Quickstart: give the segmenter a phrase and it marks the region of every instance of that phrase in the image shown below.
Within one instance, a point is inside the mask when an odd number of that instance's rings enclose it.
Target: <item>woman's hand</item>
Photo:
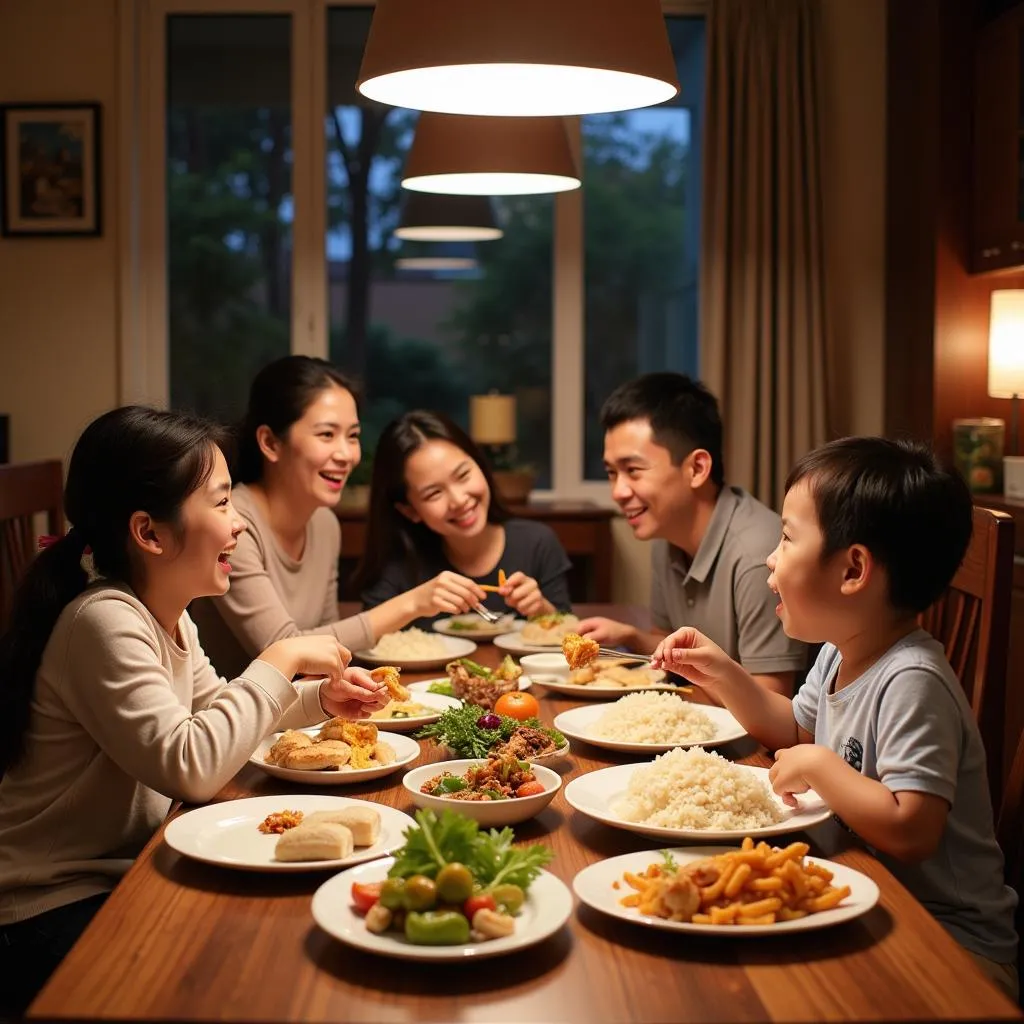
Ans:
[[[627,624],[604,617],[590,617],[580,621],[576,630],[580,635],[593,640],[604,647],[632,647],[637,632],[635,628]]]
[[[701,687],[712,687],[739,667],[722,649],[707,637],[692,627],[683,627],[661,640],[654,652],[651,663],[652,667],[674,672]]]
[[[508,605],[521,615],[527,617],[553,613],[555,610],[553,605],[545,599],[536,580],[520,571],[516,571],[508,577],[505,583],[498,591]]]
[[[258,659],[274,666],[289,680],[300,675],[311,676],[322,676],[331,681],[341,680],[351,660],[351,652],[331,634],[290,637],[277,641],[260,654]]]
[[[418,616],[432,616],[440,613],[455,614],[467,612],[486,599],[486,593],[472,579],[447,570],[413,590]]]
[[[320,686],[319,695],[321,706],[328,716],[352,719],[368,717],[374,711],[385,706],[391,700],[386,684],[375,681],[367,670],[353,667],[347,669],[339,680],[326,679]]]

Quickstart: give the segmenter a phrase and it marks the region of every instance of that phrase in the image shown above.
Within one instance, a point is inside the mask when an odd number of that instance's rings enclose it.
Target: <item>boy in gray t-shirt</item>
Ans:
[[[769,776],[776,793],[791,805],[798,794],[813,788],[851,831],[864,840],[997,984],[1015,998],[1017,940],[1013,920],[1017,897],[1003,882],[1003,858],[995,838],[982,741],[963,691],[939,644],[917,626],[917,616],[947,588],[964,556],[972,531],[972,500],[961,477],[944,470],[925,446],[876,438],[846,438],[813,451],[794,468],[787,482],[780,543],[768,559],[769,585],[780,599],[776,610],[789,637],[825,645],[794,701],[756,685],[748,673],[701,633],[686,627],[665,638],[655,652],[653,664],[686,676],[727,707],[754,736],[777,755]]]

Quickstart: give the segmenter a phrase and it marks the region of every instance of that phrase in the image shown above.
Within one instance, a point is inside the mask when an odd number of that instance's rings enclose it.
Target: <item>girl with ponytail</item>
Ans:
[[[206,802],[236,774],[265,735],[275,729],[315,724],[329,715],[365,716],[389,699],[364,670],[348,668],[350,654],[334,636],[297,637],[271,644],[230,683],[219,677],[206,657],[185,606],[196,597],[222,594],[228,589],[232,554],[245,526],[232,507],[227,466],[215,428],[197,419],[140,407],[125,407],[102,415],[83,432],[71,457],[63,501],[71,530],[37,556],[16,594],[8,630],[0,639],[0,1019],[22,1011],[176,800]],[[320,676],[319,683],[292,683],[295,676]]]

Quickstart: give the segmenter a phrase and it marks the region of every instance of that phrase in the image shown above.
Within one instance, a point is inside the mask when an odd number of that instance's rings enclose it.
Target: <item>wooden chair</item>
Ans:
[[[988,776],[993,808],[1000,809],[1004,775],[1003,765],[1007,683],[1006,679],[1014,551],[1014,520],[1009,514],[975,506],[973,532],[965,558],[946,593],[920,617],[920,624],[944,644],[946,656],[965,689],[986,749]]]
[[[62,465],[59,460],[0,465],[0,634],[7,626],[15,588],[38,549],[38,538],[34,518],[38,513],[46,513],[47,533],[58,536],[64,531]]]

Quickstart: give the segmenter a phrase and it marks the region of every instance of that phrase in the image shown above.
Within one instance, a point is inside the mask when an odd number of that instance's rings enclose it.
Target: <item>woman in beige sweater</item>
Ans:
[[[326,360],[290,355],[263,367],[251,386],[248,410],[240,435],[233,502],[248,526],[232,561],[235,569],[230,592],[196,604],[191,610],[212,662],[221,673],[232,674],[266,645],[286,636],[329,634],[353,650],[370,648],[383,633],[398,630],[420,617],[467,611],[488,596],[475,581],[454,571],[442,571],[350,618],[338,618],[337,599],[341,530],[333,509],[351,472],[361,460],[360,426],[354,386]]]
[[[348,668],[350,653],[332,636],[303,637],[275,642],[228,684],[216,674],[203,652],[185,606],[194,598],[228,591],[233,552],[246,527],[232,507],[226,462],[211,427],[195,419],[131,406],[102,415],[86,429],[71,456],[64,505],[73,528],[38,556],[16,595],[9,628],[0,644],[0,1019],[24,1008],[176,800],[206,802],[240,769],[263,737],[274,729],[312,724],[329,715],[363,716],[387,701],[365,671]],[[292,684],[301,674],[325,677],[322,682]],[[93,572],[82,566],[88,554]]]

